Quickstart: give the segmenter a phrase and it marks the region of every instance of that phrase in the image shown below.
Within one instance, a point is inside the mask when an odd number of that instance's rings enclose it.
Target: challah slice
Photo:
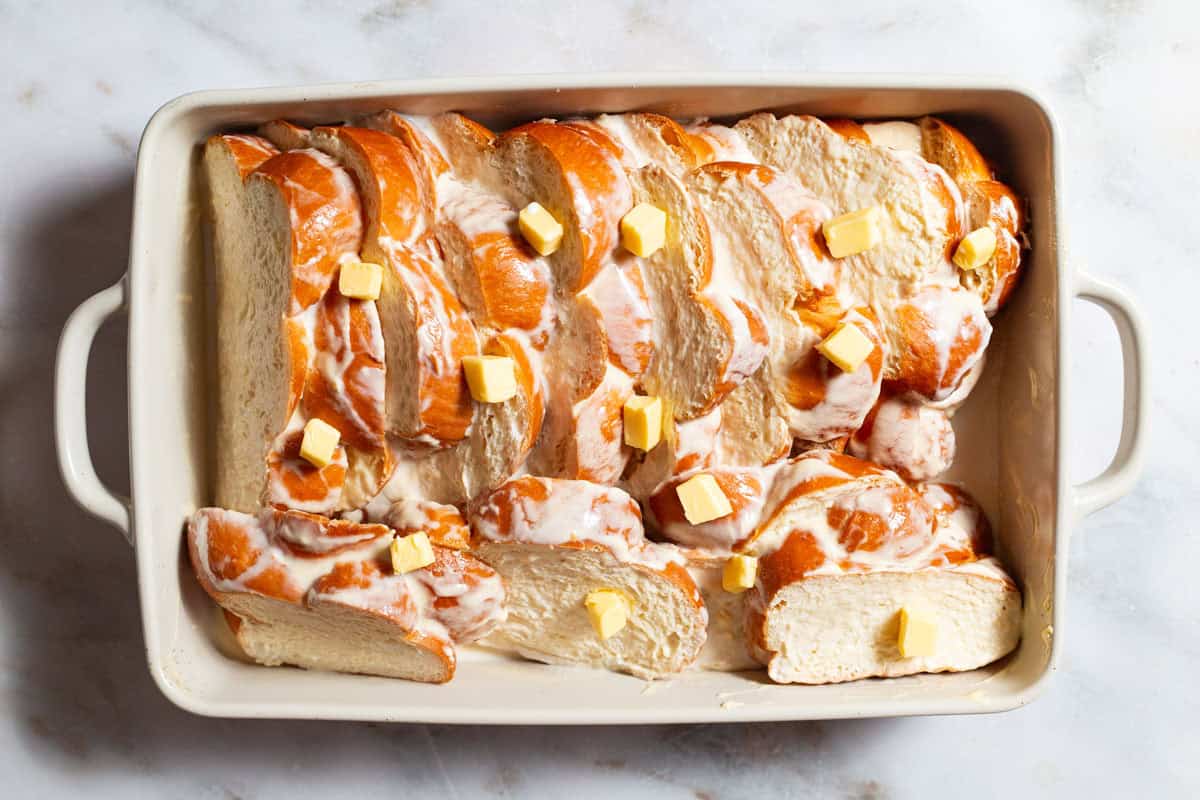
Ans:
[[[259,506],[264,481],[266,457],[273,437],[284,427],[302,391],[307,358],[303,329],[290,327],[283,321],[290,307],[290,275],[278,273],[268,280],[245,267],[256,261],[257,235],[249,213],[244,178],[279,151],[264,138],[246,135],[212,136],[205,145],[204,163],[209,192],[215,266],[218,386],[216,440],[217,460],[220,466],[215,475],[217,502],[246,512]],[[244,343],[249,341],[259,342],[266,355],[259,364],[249,364]],[[270,308],[255,314],[255,297]]]
[[[718,233],[718,261],[723,261],[762,313],[770,336],[770,351],[760,373],[744,384],[728,402],[734,412],[725,414],[727,463],[760,463],[785,455],[793,437],[820,442],[848,434],[858,427],[877,397],[882,378],[881,363],[883,342],[877,331],[874,314],[864,308],[843,313],[837,296],[838,268],[819,242],[821,224],[830,212],[793,179],[770,168],[742,163],[714,162],[688,174],[686,183]],[[849,376],[834,368],[812,348],[829,331],[811,323],[812,318],[830,319],[827,327],[852,322],[874,342],[876,350]],[[744,432],[750,446],[729,437]]]
[[[547,663],[579,664],[625,672],[644,678],[662,677],[684,669],[695,660],[704,642],[707,618],[700,593],[684,567],[684,559],[671,547],[645,541],[638,505],[621,490],[592,483],[525,476],[509,482],[484,499],[470,514],[470,523],[477,540],[475,553],[502,574],[508,586],[508,619],[486,642]],[[598,588],[620,591],[631,603],[627,624],[608,639],[601,639],[590,624],[583,600]]]
[[[950,467],[956,453],[956,441],[949,414],[945,411],[901,396],[891,395],[880,399],[860,428],[849,440],[848,451],[851,455],[871,461],[896,472],[909,481],[925,481],[936,477]]]
[[[442,182],[437,237],[444,253],[447,276],[478,326],[486,326],[499,330],[515,328],[529,332],[535,344],[543,348],[556,319],[549,265],[525,243],[517,229],[517,210],[498,196],[467,183],[449,179]]]
[[[677,420],[687,420],[707,414],[757,368],[766,354],[768,338],[761,312],[749,302],[742,288],[723,271],[714,276],[714,269],[728,270],[728,266],[714,263],[714,246],[707,218],[679,178],[654,163],[630,173],[635,202],[646,202],[667,213],[667,237],[663,247],[642,261],[650,291],[655,347],[641,381],[647,392],[665,398]]]
[[[996,237],[996,250],[986,264],[976,270],[962,271],[959,276],[962,285],[979,296],[988,315],[993,315],[1003,306],[1016,284],[1021,265],[1019,237],[1023,226],[1020,204],[1009,187],[995,180],[991,169],[974,144],[957,128],[936,117],[924,117],[916,122],[896,121],[861,125],[863,137],[873,144],[920,154],[924,159],[943,168],[958,186],[966,205],[967,231],[983,227],[990,227]]]
[[[748,594],[747,626],[752,650],[775,682],[821,683],[928,672],[969,670],[988,664],[1012,650],[1017,643],[1021,603],[1019,591],[995,561],[971,549],[977,534],[954,529],[954,510],[939,511],[894,474],[846,456],[810,453],[780,470],[758,529],[741,550],[758,558],[757,584]],[[897,645],[900,609],[936,620],[936,648],[932,655],[902,657]]]
[[[301,149],[312,147],[311,130],[282,119],[275,119],[261,125],[258,130],[258,134],[269,141],[281,151]]]
[[[427,178],[427,185],[434,188],[434,202],[440,206],[444,201],[440,195],[439,184],[441,177],[449,171],[450,165],[434,140],[439,137],[428,118],[402,114],[392,110],[386,110],[365,117],[358,123],[360,127],[371,128],[385,132],[399,139],[404,143]]]
[[[556,324],[542,356],[549,400],[544,430],[530,458],[531,470],[558,477],[616,481],[630,455],[620,442],[621,409],[648,357],[650,327],[646,297],[639,265],[613,260],[618,222],[631,203],[628,183],[617,159],[597,138],[570,127],[544,121],[522,126],[499,136],[458,114],[442,114],[432,120],[438,144],[449,157],[454,179],[470,184],[474,190],[499,195],[511,208],[521,208],[536,199],[564,225],[564,243],[548,260],[553,280]]]
[[[661,484],[648,500],[646,508],[649,520],[659,535],[672,542],[697,549],[716,556],[726,556],[748,539],[758,526],[765,501],[776,473],[783,464],[776,464],[765,467],[723,466],[711,466],[683,472]],[[702,473],[713,477],[730,504],[731,513],[717,519],[693,525],[687,519],[677,491],[681,484]]]
[[[874,146],[855,137],[847,137],[815,117],[794,115],[780,118],[768,113],[758,113],[739,121],[733,128],[760,161],[792,175],[836,214],[879,205],[884,211],[880,244],[848,260],[847,277],[872,282],[882,277],[886,283],[860,286],[861,295],[874,302],[883,302],[932,277],[957,282],[956,272],[949,259],[955,245],[964,232],[961,198],[956,186],[945,172],[913,153]]]
[[[379,303],[387,355],[387,416],[389,433],[440,447],[464,439],[472,420],[473,407],[461,367],[462,358],[480,353],[474,325],[441,274],[438,251],[432,239],[434,213],[432,205],[433,189],[402,140],[377,130],[349,127],[314,129],[313,143],[338,158],[356,177],[366,206],[368,227],[362,250],[363,258],[384,266],[384,281]]]
[[[943,372],[926,373],[920,370],[937,366],[924,359],[901,361],[915,343],[909,337],[918,336],[930,325],[915,326],[897,312],[922,290],[959,285],[958,271],[949,259],[966,229],[965,212],[958,187],[942,169],[913,152],[874,145],[853,122],[836,130],[814,117],[790,116],[779,119],[770,114],[757,114],[740,121],[734,129],[761,160],[791,174],[837,214],[873,207],[881,209],[881,243],[859,254],[846,257],[841,289],[851,296],[866,301],[878,315],[890,344],[884,378],[902,381],[906,387],[936,400],[955,387],[942,387]],[[932,387],[933,395],[922,391]]]
[[[562,246],[548,258],[563,293],[575,293],[586,287],[606,263],[619,240],[619,219],[632,207],[631,189],[617,156],[596,137],[575,128],[545,120],[524,124],[486,141],[477,126],[469,125],[456,115],[449,120],[435,123],[443,133],[443,141],[452,140],[447,146],[451,154],[451,163],[457,165],[456,153],[462,153],[468,176],[489,190],[498,193],[517,209],[535,200],[549,211],[564,228]],[[483,151],[476,155],[469,154],[472,145],[483,145]],[[471,164],[480,164],[471,175]],[[463,138],[454,142],[454,133]]]
[[[188,548],[200,584],[225,609],[239,643],[250,657],[266,665],[289,664],[306,668],[354,672],[442,683],[452,678],[456,661],[454,642],[470,642],[490,632],[504,617],[504,585],[495,572],[466,553],[435,545],[433,565],[396,575],[385,557],[393,532],[385,526],[333,521],[313,515],[267,509],[257,516],[212,508],[198,510],[188,522]]]
[[[374,374],[381,368],[379,346],[372,333],[378,323],[373,308],[349,309],[340,297],[325,298],[339,265],[356,254],[362,236],[358,196],[348,174],[322,153],[304,148],[259,159],[275,149],[261,138],[213,137],[206,146],[205,161],[213,207],[218,294],[218,499],[230,507],[251,510],[264,500],[292,506],[293,488],[300,485],[306,498],[297,503],[310,510],[333,511],[372,494],[387,476],[388,458],[373,430]],[[298,433],[307,419],[334,410],[344,412],[327,421],[337,425],[353,417],[335,464],[320,471],[298,458]],[[333,348],[351,356],[333,365],[323,358]],[[356,375],[366,380],[344,380]]]
[[[725,672],[734,671],[756,670],[761,667],[750,651],[745,628],[746,612],[743,594],[728,592],[723,585],[723,574],[727,558],[710,553],[703,549],[685,550],[688,572],[700,590],[708,615],[708,625],[704,644],[694,666],[699,669]]]
[[[849,309],[839,316],[802,310],[798,313],[814,345],[843,325],[853,325],[872,343],[873,348],[861,364],[851,372],[844,371],[811,345],[783,368],[782,384],[789,427],[794,436],[807,444],[836,442],[861,427],[880,394],[887,348],[877,317],[870,308],[863,306]]]
[[[673,420],[669,412],[664,410],[663,437],[659,444],[648,452],[638,454],[630,461],[620,486],[645,507],[650,497],[664,481],[688,471],[711,466],[716,462],[718,438],[722,423],[722,407],[719,405],[705,415],[684,421]]]

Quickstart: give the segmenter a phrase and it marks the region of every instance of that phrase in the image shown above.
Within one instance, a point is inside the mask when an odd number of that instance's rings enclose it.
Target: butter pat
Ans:
[[[737,594],[745,591],[754,586],[758,569],[758,559],[754,557],[735,553],[726,563],[722,575],[722,586],[725,591]]]
[[[837,216],[823,223],[823,230],[827,246],[833,257],[840,258],[863,252],[877,245],[882,239],[882,213],[878,207],[873,206]]]
[[[589,593],[585,599],[584,604],[593,627],[600,638],[606,640],[625,627],[632,609],[632,604],[625,594],[615,589],[599,589]]]
[[[561,244],[563,233],[563,227],[545,208],[535,201],[530,203],[520,211],[518,220],[521,233],[529,244],[542,256],[547,256],[555,252]]]
[[[464,356],[463,365],[471,396],[477,401],[487,403],[502,403],[517,394],[516,367],[513,359],[506,356],[486,356]]]
[[[667,214],[655,206],[648,203],[639,203],[622,218],[620,227],[622,246],[639,257],[647,257],[662,247],[665,243]]]
[[[323,468],[332,462],[335,452],[340,440],[340,433],[336,428],[317,418],[308,420],[304,428],[300,451],[300,456],[317,468]]]
[[[936,623],[933,618],[915,610],[903,607],[900,612],[900,620],[898,640],[898,646],[901,656],[905,658],[934,656],[936,649]]]
[[[706,472],[693,477],[676,487],[676,493],[683,507],[685,517],[690,524],[697,525],[732,514],[731,504],[714,477]]]
[[[953,256],[954,263],[962,270],[971,271],[979,269],[988,263],[995,252],[997,241],[994,231],[989,227],[982,227],[973,231],[963,238],[958,245]]]
[[[339,273],[338,289],[341,294],[350,298],[365,300],[378,300],[381,291],[383,272],[382,267],[378,264],[367,262],[349,262],[342,266]]]
[[[397,536],[391,543],[390,552],[393,569],[396,574],[403,574],[426,567],[434,563],[435,557],[432,545],[426,533],[418,532],[404,537]]]
[[[841,325],[816,346],[817,351],[845,372],[849,373],[857,370],[875,348],[874,343],[855,324],[847,323]]]
[[[623,411],[625,444],[644,451],[652,450],[660,441],[662,436],[663,404],[660,398],[652,396],[633,396],[626,401]]]

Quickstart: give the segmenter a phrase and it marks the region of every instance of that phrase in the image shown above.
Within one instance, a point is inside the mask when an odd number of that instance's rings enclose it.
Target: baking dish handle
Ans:
[[[1077,516],[1081,518],[1108,506],[1128,493],[1140,475],[1144,461],[1145,443],[1148,437],[1149,392],[1148,367],[1145,326],[1134,303],[1122,289],[1079,272],[1076,277],[1075,296],[1099,306],[1113,319],[1118,332],[1122,351],[1124,380],[1122,429],[1116,452],[1108,467],[1098,476],[1074,488],[1074,502]]]
[[[126,302],[126,277],[119,282],[85,300],[69,317],[64,327],[57,351],[55,382],[55,431],[60,470],[69,492],[84,509],[119,528],[129,542],[133,543],[128,500],[113,493],[99,480],[90,456],[87,433],[86,392],[87,368],[91,349],[98,330],[109,317],[124,309]]]

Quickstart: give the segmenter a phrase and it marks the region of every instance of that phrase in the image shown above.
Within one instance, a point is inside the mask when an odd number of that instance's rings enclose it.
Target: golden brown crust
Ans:
[[[736,516],[760,499],[767,488],[753,470],[716,468],[708,472],[716,481],[722,492],[729,501],[732,509],[731,516]],[[650,509],[659,527],[665,530],[669,525],[688,524],[683,507],[676,490],[684,482],[693,475],[678,475],[664,482],[649,498]]]
[[[845,118],[833,118],[822,120],[827,126],[848,140],[870,144],[870,137],[861,125],[853,120]]]
[[[218,143],[227,150],[240,175],[244,179],[268,159],[279,153],[278,149],[269,141],[259,136],[244,134],[227,134],[210,137],[209,144]]]
[[[989,262],[978,270],[962,272],[961,277],[962,285],[980,296],[989,314],[993,314],[1006,303],[1017,282],[1021,267],[1021,250],[1019,238],[1024,225],[1020,203],[1009,187],[995,180],[991,169],[974,144],[956,128],[943,120],[933,117],[920,119],[922,154],[925,159],[942,167],[959,186],[967,208],[969,230],[988,226],[997,237],[996,251]]]
[[[617,243],[620,218],[627,212],[629,190],[624,172],[610,148],[601,143],[605,138],[566,125],[542,121],[519,126],[501,135],[494,145],[500,150],[522,140],[536,147],[557,166],[558,172],[565,178],[571,209],[550,209],[552,213],[570,218],[560,220],[580,241],[579,263],[563,266],[564,290],[575,293],[586,287],[601,269]]]
[[[364,123],[364,127],[374,128],[388,133],[403,142],[433,183],[451,167],[437,146],[415,125],[402,115],[392,110],[385,110],[368,118]]]
[[[276,119],[263,124],[259,129],[259,134],[281,150],[289,150],[306,148],[311,146],[311,131],[307,128],[303,127],[282,119]]]
[[[293,223],[290,228],[292,276],[292,315],[317,303],[329,288],[339,268],[338,258],[344,253],[360,251],[362,229],[361,222],[362,211],[358,197],[342,171],[328,160],[309,150],[296,150],[277,154],[259,165],[247,179],[272,182],[292,214]]]
[[[357,177],[372,212],[367,251],[373,256],[386,260],[390,268],[385,274],[385,291],[391,286],[404,295],[413,324],[414,367],[417,373],[419,404],[414,429],[407,428],[414,420],[389,421],[402,428],[393,432],[406,437],[430,437],[443,444],[458,441],[465,437],[474,411],[461,368],[462,358],[479,353],[475,330],[470,318],[432,260],[437,248],[432,239],[434,215],[433,190],[410,151],[400,139],[378,130],[350,127],[316,129],[316,134],[333,136],[354,153],[361,168]],[[420,331],[432,331],[436,336],[421,335]]]

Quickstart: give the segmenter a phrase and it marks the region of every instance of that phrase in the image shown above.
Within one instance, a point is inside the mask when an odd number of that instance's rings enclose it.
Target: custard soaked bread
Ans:
[[[932,482],[950,467],[957,449],[951,417],[979,382],[994,315],[1012,290],[1020,269],[1020,206],[964,134],[938,118],[880,123],[757,114],[729,126],[641,112],[530,122],[499,132],[457,113],[417,118],[387,109],[339,124],[306,128],[278,119],[249,134],[216,135],[205,146],[217,270],[217,508],[198,510],[188,525],[189,552],[200,583],[223,609],[244,651],[256,661],[441,682],[452,678],[460,648],[471,643],[546,663],[584,665],[655,679],[689,669],[764,669],[772,681],[810,683],[977,668],[1017,646],[1021,595],[992,553],[986,518],[964,489]]]

